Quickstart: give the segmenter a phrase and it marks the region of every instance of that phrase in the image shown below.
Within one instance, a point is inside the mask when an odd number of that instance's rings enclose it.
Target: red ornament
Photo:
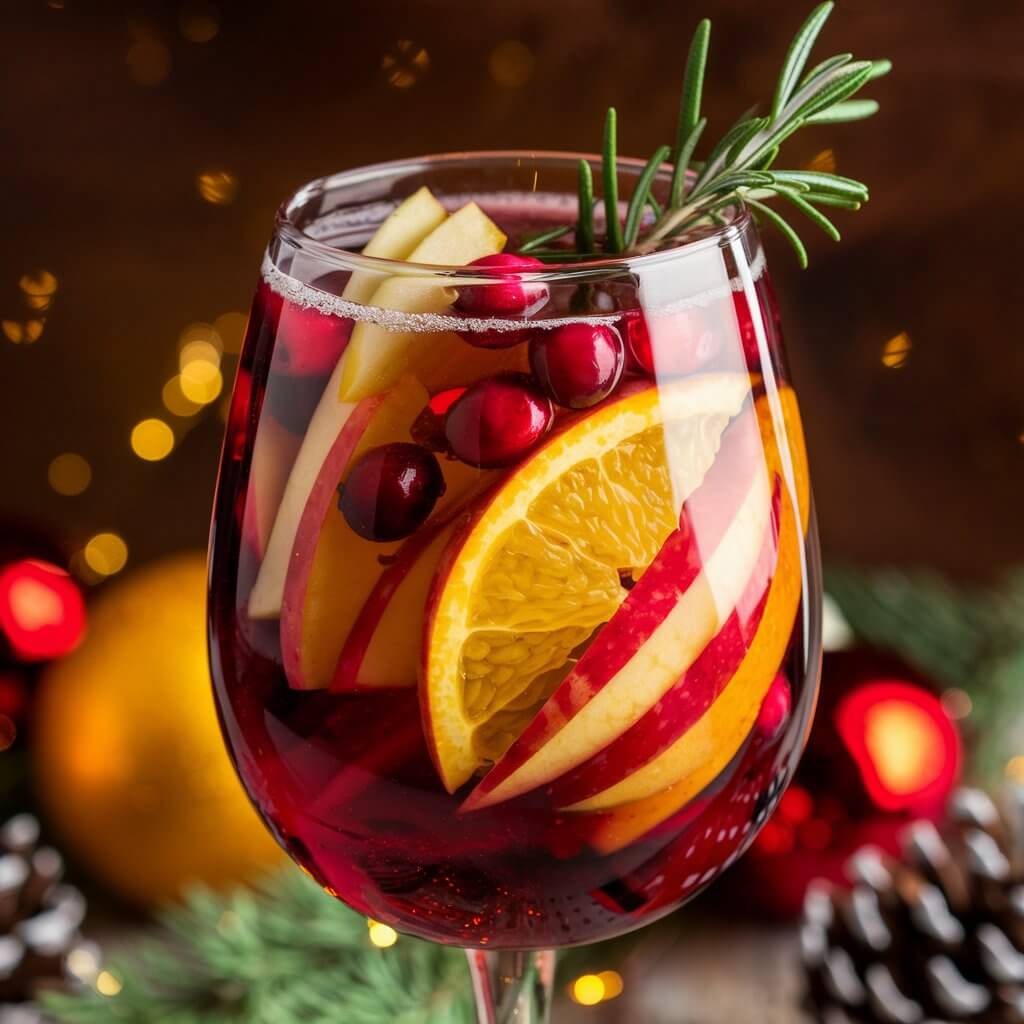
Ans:
[[[32,559],[23,559],[0,569],[0,627],[16,657],[24,661],[50,660],[68,654],[82,638],[85,627],[85,608],[81,592],[67,573],[51,563]]]
[[[940,820],[948,797],[958,780],[962,758],[961,738],[934,688],[916,672],[894,657],[867,649],[829,653],[825,656],[820,701],[807,749],[793,782],[730,880],[723,885],[723,897],[741,896],[743,906],[776,918],[798,916],[807,884],[816,877],[842,883],[845,863],[857,848],[870,844],[896,855],[903,827],[917,819]]]

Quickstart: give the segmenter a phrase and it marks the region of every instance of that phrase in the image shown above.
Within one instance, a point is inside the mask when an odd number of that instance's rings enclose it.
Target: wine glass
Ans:
[[[812,714],[820,655],[818,553],[799,412],[782,353],[778,313],[755,224],[741,205],[649,254],[575,260],[550,236],[541,261],[521,254],[575,215],[577,154],[503,152],[440,156],[368,167],[311,183],[282,207],[267,251],[238,370],[219,481],[211,546],[210,645],[216,696],[228,748],[252,801],[284,848],[326,890],[361,913],[408,934],[467,949],[482,1022],[546,1020],[555,948],[607,939],[656,920],[705,887],[748,846],[791,776]],[[623,159],[618,172],[626,195],[642,166]],[[655,199],[669,187],[668,171],[653,180]]]

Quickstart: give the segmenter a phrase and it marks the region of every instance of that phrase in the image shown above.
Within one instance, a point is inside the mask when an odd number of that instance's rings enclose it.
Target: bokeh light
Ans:
[[[223,377],[218,366],[204,360],[194,360],[183,367],[179,379],[182,392],[188,399],[201,405],[209,404],[219,396],[223,388]]]
[[[95,986],[96,990],[102,995],[110,997],[115,996],[122,990],[122,983],[109,970],[103,970],[96,976]]]
[[[427,49],[410,39],[399,39],[381,60],[381,68],[389,84],[397,89],[405,89],[414,85],[430,69],[430,57]]]
[[[16,656],[23,660],[46,660],[62,656],[74,648],[82,638],[85,626],[85,609],[81,592],[65,570],[50,563],[37,560],[21,560],[5,567],[0,574],[0,626]]]
[[[202,172],[196,177],[196,183],[199,194],[203,200],[214,205],[227,205],[234,201],[238,190],[238,180],[230,171],[213,169]]]
[[[162,401],[166,409],[173,415],[180,417],[188,417],[194,415],[203,407],[201,403],[194,402],[186,396],[182,390],[180,376],[176,375],[166,382],[162,390]]]
[[[886,342],[882,349],[881,362],[887,369],[899,369],[906,365],[912,351],[912,342],[907,332],[901,332]]]
[[[30,344],[38,340],[43,335],[44,321],[37,319],[31,319],[24,322],[9,320],[4,320],[0,325],[6,338],[14,344]]]
[[[102,577],[114,575],[123,569],[128,560],[128,548],[124,540],[114,532],[103,532],[95,535],[86,544],[83,553],[85,563],[92,572]]]
[[[147,461],[158,461],[170,454],[174,446],[174,434],[169,425],[159,418],[147,418],[136,424],[131,433],[131,448],[137,456]]]
[[[388,948],[394,945],[398,939],[398,934],[392,927],[372,919],[367,919],[369,939],[373,945],[379,948]]]
[[[19,285],[26,303],[30,309],[40,312],[49,308],[58,289],[58,281],[55,275],[44,269],[23,274],[19,281]]]
[[[969,694],[960,688],[950,688],[943,692],[941,699],[942,705],[949,717],[955,720],[961,720],[967,718],[973,709],[973,702]]]
[[[189,41],[200,44],[209,42],[217,36],[220,28],[219,12],[215,6],[209,3],[192,2],[183,6],[179,14],[179,29],[183,37]]]
[[[204,362],[219,368],[221,357],[221,351],[218,337],[216,344],[210,340],[195,340],[187,342],[182,348],[179,354],[179,368],[183,370],[193,362]]]
[[[48,480],[51,488],[59,494],[66,496],[73,496],[83,493],[89,486],[92,476],[92,470],[87,460],[77,453],[67,452],[56,456],[48,466]]]
[[[488,62],[488,66],[491,77],[498,85],[511,88],[521,87],[528,82],[533,73],[534,59],[530,50],[522,43],[516,40],[507,40],[498,44],[491,53]]]
[[[576,978],[572,985],[571,994],[574,1001],[585,1006],[598,1005],[605,997],[605,984],[602,978],[596,974],[586,974]]]
[[[835,173],[837,166],[837,162],[834,150],[829,147],[817,153],[805,166],[805,170],[824,173]]]

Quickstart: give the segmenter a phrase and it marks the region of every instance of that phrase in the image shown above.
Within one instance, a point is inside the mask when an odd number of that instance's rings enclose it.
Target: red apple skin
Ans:
[[[614,786],[648,763],[683,736],[701,717],[720,695],[742,662],[758,628],[767,602],[768,591],[777,562],[778,544],[778,508],[781,491],[777,480],[774,488],[773,511],[758,561],[735,609],[700,655],[653,707],[617,739],[579,766],[553,782],[548,788],[548,796],[556,806],[566,807],[594,796]]]
[[[293,547],[292,563],[285,579],[281,613],[281,641],[283,666],[290,686],[295,689],[309,689],[303,670],[301,644],[303,615],[306,592],[322,525],[329,509],[336,496],[338,483],[372,417],[386,396],[387,392],[364,399],[356,406],[338,435],[320,469],[300,518]]]
[[[753,474],[763,462],[763,448],[755,417],[748,405],[725,430],[718,455],[703,480],[683,507],[680,526],[669,538],[613,616],[518,739],[486,775],[463,804],[462,811],[472,811],[485,804],[487,795],[542,748],[629,662],[691,586],[730,525],[732,512],[740,506]]]

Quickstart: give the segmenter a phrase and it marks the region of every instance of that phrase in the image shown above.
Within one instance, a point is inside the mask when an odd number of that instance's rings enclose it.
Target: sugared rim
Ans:
[[[426,155],[363,166],[312,181],[300,188],[277,210],[274,233],[298,249],[340,269],[370,271],[385,275],[442,276],[449,279],[468,275],[483,280],[509,273],[498,269],[413,263],[368,256],[320,241],[299,226],[295,215],[312,199],[329,191],[355,187],[398,174],[462,164],[494,165],[527,159],[533,163],[557,165],[565,169],[574,168],[581,158],[600,169],[601,156],[563,151],[490,150]],[[526,280],[559,281],[639,270],[733,244],[743,236],[751,221],[749,210],[738,200],[727,223],[711,228],[699,238],[642,255],[619,255],[564,265],[547,265],[543,270],[517,271],[517,276]],[[641,160],[619,157],[619,168],[640,172],[645,164]],[[658,179],[666,180],[673,171],[667,163],[658,173]]]

